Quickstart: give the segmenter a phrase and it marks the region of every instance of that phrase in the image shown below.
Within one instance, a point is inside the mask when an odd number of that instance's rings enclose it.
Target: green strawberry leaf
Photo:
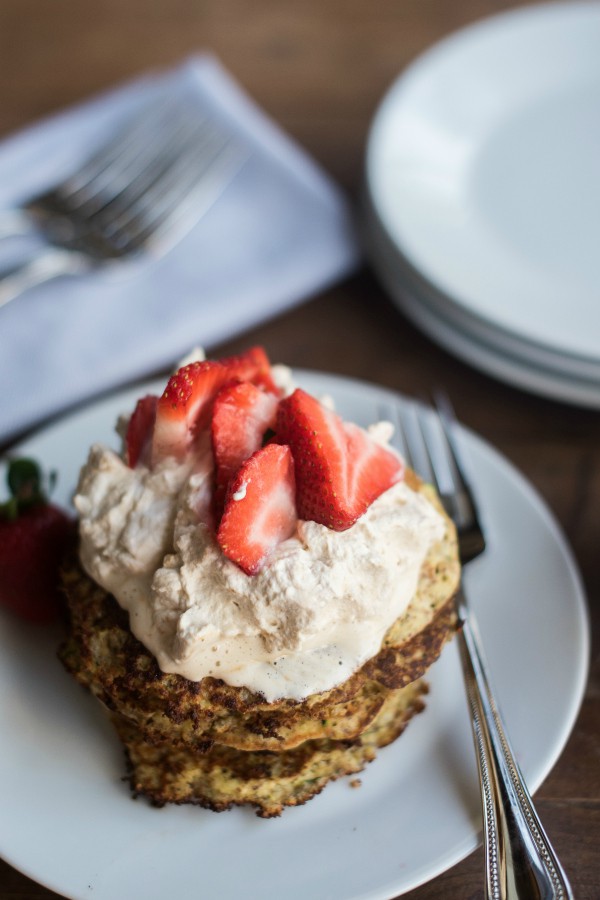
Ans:
[[[46,503],[47,499],[43,489],[43,480],[40,468],[34,460],[28,458],[10,459],[7,471],[7,482],[11,497],[0,506],[0,517],[8,519],[16,519],[21,512],[33,506]]]

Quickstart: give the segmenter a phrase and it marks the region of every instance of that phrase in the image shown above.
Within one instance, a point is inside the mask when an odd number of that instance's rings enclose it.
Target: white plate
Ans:
[[[519,377],[520,370],[541,369],[550,373],[550,382],[566,380],[585,384],[588,393],[600,398],[600,356],[595,360],[557,352],[551,348],[532,342],[502,328],[473,313],[443,293],[424,278],[402,254],[377,214],[371,200],[367,195],[364,206],[365,230],[365,241],[371,261],[380,274],[382,267],[393,274],[394,280],[392,287],[396,288],[398,283],[410,285],[413,298],[421,298],[430,311],[468,341],[491,348],[495,356],[514,359],[517,363]],[[393,298],[399,300],[398,290],[391,289]]]
[[[0,619],[0,797],[0,854],[17,869],[69,898],[145,900],[258,897],[268,900],[385,900],[435,877],[472,851],[479,842],[479,799],[471,736],[456,650],[451,644],[430,672],[431,691],[426,711],[411,722],[405,734],[364,771],[360,788],[354,791],[343,778],[303,807],[286,810],[280,819],[264,821],[245,809],[218,815],[189,806],[154,810],[142,800],[133,802],[122,779],[124,765],[121,749],[99,706],[63,672],[54,654],[58,633],[32,629],[4,614]],[[467,571],[467,585],[477,610],[498,694],[519,759],[531,788],[535,790],[555,763],[575,721],[587,677],[589,634],[584,595],[571,553],[548,510],[533,489],[495,450],[471,433],[462,433],[487,525],[490,550]],[[130,410],[142,388],[109,398],[62,421],[27,441],[20,449],[59,471],[58,500],[67,502],[91,441],[115,442],[113,426],[119,412]],[[343,415],[365,425],[376,419],[381,406],[400,398],[392,392],[365,383],[317,373],[297,373],[297,382],[313,393],[331,393]]]
[[[484,372],[517,387],[545,397],[600,410],[600,378],[593,378],[590,365],[572,366],[567,364],[566,357],[549,359],[539,346],[525,346],[506,333],[485,326],[483,322],[464,314],[449,301],[438,294],[396,251],[372,210],[367,210],[369,225],[365,238],[369,257],[390,297],[414,324],[435,341],[454,355]],[[580,378],[573,374],[578,368],[582,369]]]
[[[468,27],[429,50],[402,74],[383,100],[372,126],[367,153],[367,181],[373,202],[382,222],[401,252],[428,281],[472,315],[547,350],[597,363],[600,359],[600,127],[600,4],[576,2],[542,5],[508,12]]]

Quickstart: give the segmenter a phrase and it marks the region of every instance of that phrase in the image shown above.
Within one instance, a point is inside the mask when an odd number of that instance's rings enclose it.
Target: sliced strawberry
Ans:
[[[250,381],[255,384],[274,394],[279,395],[279,390],[272,379],[270,362],[264,349],[258,345],[250,348],[241,355],[223,358],[219,361],[231,370],[235,370],[235,377],[242,381]]]
[[[292,535],[296,526],[295,488],[293,459],[289,447],[276,444],[269,444],[257,451],[243,463],[231,481],[223,514],[217,534],[218,542],[224,554],[249,575],[257,574],[279,543]]]
[[[399,458],[373,441],[366,432],[355,425],[343,422],[338,415],[324,407],[319,401],[299,388],[279,403],[276,430],[277,441],[290,446],[294,459],[297,488],[297,505],[299,518],[319,522],[336,531],[346,530],[363,514],[375,499],[403,476],[403,467]]]
[[[190,507],[195,513],[198,521],[206,525],[213,533],[216,529],[213,499],[214,493],[215,471],[210,432],[206,429],[201,435],[195,446],[195,459],[188,485],[189,492],[187,498]]]
[[[148,395],[139,400],[129,421],[125,440],[126,460],[129,467],[133,468],[140,462],[147,465],[150,461],[150,452],[158,400],[158,396]]]
[[[215,400],[211,427],[213,452],[216,465],[216,482],[215,505],[217,516],[220,514],[229,482],[242,463],[261,447],[266,430],[274,427],[278,398],[249,382],[241,382],[221,389]]]
[[[154,464],[167,457],[184,458],[199,433],[210,421],[213,401],[220,389],[229,382],[254,380],[263,385],[270,380],[270,366],[262,348],[252,348],[246,353],[216,361],[195,362],[183,367],[171,377],[163,394],[158,401],[152,446],[152,463]]]
[[[210,361],[192,363],[180,369],[171,377],[163,394],[158,401],[152,445],[152,465],[167,457],[184,458],[198,433],[208,422],[212,401],[228,377],[227,369],[218,362]]]

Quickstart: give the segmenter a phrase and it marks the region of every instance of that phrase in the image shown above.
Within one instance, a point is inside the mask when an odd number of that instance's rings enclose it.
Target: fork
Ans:
[[[462,584],[455,597],[459,628],[457,636],[472,724],[480,780],[485,851],[486,899],[497,900],[572,900],[573,896],[568,880],[545,833],[513,752],[491,686],[479,632]],[[438,392],[435,396],[436,409],[428,411],[419,404],[396,408],[394,417],[406,462],[425,480],[433,484],[446,511],[456,526],[461,564],[466,565],[485,551],[485,538],[474,495],[469,483],[458,437],[456,419],[450,402],[444,394]]]
[[[221,126],[184,101],[170,102],[165,98],[145,107],[76,171],[53,188],[27,201],[19,208],[0,213],[0,238],[34,232],[43,238],[47,246],[37,258],[0,275],[0,306],[5,305],[31,287],[61,275],[75,275],[149,251],[160,256],[186,233],[217,198],[248,157],[248,150]]]

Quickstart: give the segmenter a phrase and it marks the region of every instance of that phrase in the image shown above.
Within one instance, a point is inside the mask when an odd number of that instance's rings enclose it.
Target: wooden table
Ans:
[[[168,65],[201,48],[211,48],[258,102],[325,166],[355,198],[359,193],[366,134],[375,106],[394,76],[429,44],[458,27],[499,10],[520,4],[483,0],[305,0],[301,4],[290,0],[96,0],[90,4],[73,0],[1,0],[0,37],[4,77],[0,86],[0,130],[2,134],[150,67]],[[437,384],[445,384],[464,423],[490,441],[517,466],[545,498],[572,544],[588,592],[594,635],[592,670],[582,710],[564,753],[535,798],[544,823],[571,878],[578,900],[596,900],[600,895],[600,681],[599,644],[600,416],[517,391],[468,368],[422,336],[391,306],[370,271],[364,270],[347,282],[214,351],[235,352],[251,342],[264,343],[272,357],[289,363],[368,379],[408,393],[423,394]],[[407,895],[413,900],[483,897],[481,850],[444,875]],[[0,900],[38,900],[55,896],[0,861]]]

